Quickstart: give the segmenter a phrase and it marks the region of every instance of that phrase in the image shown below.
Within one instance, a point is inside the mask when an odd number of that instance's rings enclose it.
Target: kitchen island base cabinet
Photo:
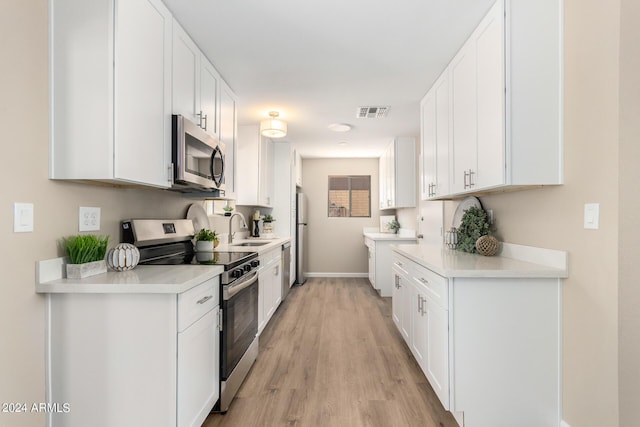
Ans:
[[[392,255],[395,284],[392,305],[392,318],[445,409],[452,411],[460,423],[464,413],[464,427],[520,426],[525,427],[558,426],[561,419],[560,366],[561,315],[561,278],[566,276],[536,278],[534,274],[509,273],[499,277],[486,277],[488,272],[478,271],[478,278],[468,271],[462,272],[463,277],[444,277],[395,250]],[[456,252],[442,249],[443,258],[450,258],[451,265],[460,265]],[[407,245],[403,245],[409,253],[419,253],[420,249],[413,250]],[[476,255],[478,264],[488,259]]]
[[[52,293],[47,295],[48,320],[47,355],[47,390],[48,402],[69,403],[69,412],[54,412],[49,414],[51,426],[78,427],[200,426],[217,400],[219,389],[219,336],[218,327],[219,279],[215,277],[182,294],[161,293],[151,294]],[[207,294],[189,304],[179,302],[180,295],[195,295]],[[198,303],[210,295],[208,300]]]

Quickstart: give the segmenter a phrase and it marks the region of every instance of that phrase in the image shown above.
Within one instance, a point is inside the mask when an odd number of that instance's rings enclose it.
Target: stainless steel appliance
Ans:
[[[224,144],[212,137],[203,129],[181,115],[172,115],[172,137],[173,189],[184,192],[201,191],[213,191],[218,196],[224,196],[225,188],[225,148]]]
[[[153,265],[171,265],[186,264],[223,266],[224,270],[220,278],[221,290],[221,312],[220,397],[213,410],[226,413],[232,400],[258,355],[258,272],[259,262],[257,252],[195,252],[191,240],[194,234],[193,222],[189,219],[167,220],[142,220],[122,221],[122,241],[136,245],[140,251],[140,264]]]
[[[296,260],[296,284],[303,284],[306,280],[306,274],[304,262],[304,251],[307,229],[307,200],[305,194],[301,193],[297,193],[296,198],[296,211],[297,215],[296,224],[296,245],[297,249]]]
[[[290,290],[291,280],[290,272],[291,260],[291,243],[287,242],[282,245],[281,269],[282,273],[282,282],[281,301],[284,302]]]

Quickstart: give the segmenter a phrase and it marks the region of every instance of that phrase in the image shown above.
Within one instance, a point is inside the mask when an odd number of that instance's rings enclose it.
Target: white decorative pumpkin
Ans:
[[[137,247],[128,243],[121,243],[109,251],[106,260],[109,267],[116,271],[125,271],[133,269],[138,263],[140,259],[140,254]]]

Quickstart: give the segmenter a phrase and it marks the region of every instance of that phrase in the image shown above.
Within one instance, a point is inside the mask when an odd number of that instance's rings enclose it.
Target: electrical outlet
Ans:
[[[101,208],[97,207],[79,207],[79,231],[100,231],[100,214]]]

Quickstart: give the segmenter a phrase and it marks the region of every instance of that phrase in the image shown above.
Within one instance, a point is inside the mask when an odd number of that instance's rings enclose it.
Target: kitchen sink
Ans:
[[[230,245],[233,246],[262,246],[268,244],[272,242],[244,242],[242,243],[237,243]]]

